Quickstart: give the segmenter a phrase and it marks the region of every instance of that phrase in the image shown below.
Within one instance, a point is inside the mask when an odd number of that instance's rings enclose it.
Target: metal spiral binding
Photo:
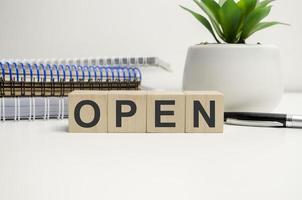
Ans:
[[[138,67],[116,66],[87,65],[81,66],[82,65],[44,64],[32,63],[0,62],[0,97],[11,96],[9,97],[30,96],[67,96],[70,91],[77,90],[111,90],[115,89],[122,90],[132,90],[139,89],[142,75]]]

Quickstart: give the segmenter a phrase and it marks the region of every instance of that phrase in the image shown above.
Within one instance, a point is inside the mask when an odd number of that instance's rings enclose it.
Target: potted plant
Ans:
[[[263,19],[269,15],[272,6],[270,5],[273,0],[240,0],[236,2],[233,0],[221,0],[217,2],[214,0],[193,0],[207,16],[207,18],[202,15],[182,6],[181,7],[193,15],[212,35],[217,43],[213,44],[207,43],[203,43],[189,47],[186,60],[183,81],[183,90],[217,90],[224,93],[225,97],[225,111],[272,111],[279,102],[282,96],[283,90],[280,61],[280,56],[278,48],[274,45],[254,44],[246,44],[246,40],[256,32],[275,25],[285,23],[275,22],[263,22]]]

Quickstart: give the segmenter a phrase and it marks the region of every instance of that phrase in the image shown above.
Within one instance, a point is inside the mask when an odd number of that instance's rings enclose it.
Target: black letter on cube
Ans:
[[[215,101],[210,101],[210,116],[208,116],[208,115],[203,107],[199,101],[194,101],[194,120],[194,128],[198,128],[199,126],[199,114],[200,112],[202,116],[205,120],[209,127],[214,128],[215,126]]]
[[[136,104],[132,101],[128,100],[117,100],[116,103],[116,127],[122,127],[122,117],[129,117],[133,116],[136,112],[137,108]],[[122,106],[125,105],[126,105],[130,107],[130,111],[128,112],[122,112]]]
[[[76,106],[74,110],[74,116],[75,120],[79,126],[83,127],[84,128],[90,128],[94,126],[99,122],[100,118],[100,109],[98,105],[93,101],[89,100],[82,100],[84,101],[80,101]],[[82,121],[81,117],[80,116],[80,111],[83,106],[86,106],[84,105],[89,105],[93,108],[94,112],[94,117],[92,121],[88,123]]]
[[[162,111],[161,109],[161,105],[175,105],[175,100],[156,100],[155,103],[155,127],[176,127],[176,124],[173,122],[161,122],[161,115],[174,115],[174,111]]]

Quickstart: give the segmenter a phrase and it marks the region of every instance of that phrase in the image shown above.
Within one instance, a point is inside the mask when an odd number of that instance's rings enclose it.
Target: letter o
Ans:
[[[82,100],[84,101],[80,101],[76,106],[74,110],[74,116],[75,120],[79,126],[86,128],[90,128],[94,126],[99,122],[100,118],[100,109],[98,105],[93,101],[89,100]],[[94,110],[94,117],[92,121],[88,123],[82,121],[82,120],[80,116],[80,112],[81,108],[85,105],[90,105]]]

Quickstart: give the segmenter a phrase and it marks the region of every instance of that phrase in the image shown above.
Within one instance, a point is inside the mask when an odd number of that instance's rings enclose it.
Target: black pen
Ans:
[[[281,114],[269,113],[263,113],[243,112],[225,112],[224,115],[224,120],[226,124],[237,125],[247,126],[266,127],[287,128],[302,128],[302,116],[296,115]]]

